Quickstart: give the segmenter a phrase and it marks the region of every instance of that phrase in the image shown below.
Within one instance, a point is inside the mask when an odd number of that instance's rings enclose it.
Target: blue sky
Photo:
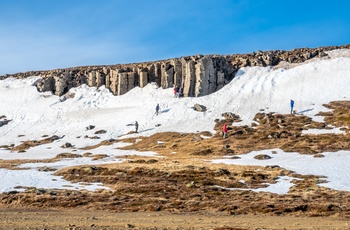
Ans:
[[[0,0],[0,74],[88,65],[104,65],[152,61],[197,54],[225,54],[248,53],[259,50],[290,50],[294,48],[350,44],[350,1],[346,0],[323,1],[297,0],[290,1],[270,0],[219,0],[215,1],[201,0],[100,0]]]

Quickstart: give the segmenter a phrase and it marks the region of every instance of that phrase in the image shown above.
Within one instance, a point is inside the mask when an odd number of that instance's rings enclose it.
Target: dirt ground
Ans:
[[[137,229],[210,229],[217,230],[260,229],[350,229],[350,219],[345,219],[337,217],[304,217],[282,216],[248,215],[241,215],[235,216],[222,213],[181,213],[159,212],[121,212],[115,213],[107,211],[90,211],[73,209],[71,210],[16,209],[8,209],[0,206],[0,229],[58,229]]]

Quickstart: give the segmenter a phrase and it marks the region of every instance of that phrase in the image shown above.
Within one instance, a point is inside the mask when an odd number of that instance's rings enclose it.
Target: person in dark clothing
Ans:
[[[181,86],[179,89],[179,98],[182,97],[183,97],[183,88]]]
[[[176,86],[175,90],[176,92],[176,96],[174,97],[179,97],[179,86]]]
[[[159,108],[160,110],[159,104],[157,104],[156,109],[156,115],[160,114],[159,113]]]
[[[135,133],[138,133],[138,127],[139,125],[137,121],[135,121]]]
[[[290,113],[293,114],[294,102],[292,99],[290,102],[290,110],[291,108]]]

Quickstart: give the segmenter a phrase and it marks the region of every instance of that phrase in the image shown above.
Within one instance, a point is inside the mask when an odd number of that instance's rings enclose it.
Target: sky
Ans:
[[[0,121],[10,120],[7,124],[0,127],[0,160],[31,159],[52,159],[63,152],[84,155],[87,151],[82,148],[99,144],[103,140],[148,136],[162,132],[197,133],[205,130],[214,133],[215,119],[223,119],[222,113],[231,112],[240,116],[241,122],[228,125],[252,125],[255,114],[260,112],[290,114],[289,102],[292,98],[295,102],[296,116],[302,114],[320,122],[324,121],[322,116],[316,116],[320,111],[325,112],[330,110],[322,106],[332,101],[350,100],[350,49],[327,52],[330,58],[314,59],[310,62],[301,64],[292,68],[250,67],[241,68],[231,82],[218,91],[207,96],[197,97],[174,98],[172,88],[163,89],[151,83],[142,88],[136,87],[124,95],[115,96],[103,86],[98,89],[84,85],[69,90],[72,97],[65,99],[48,92],[39,93],[33,85],[40,77],[30,77],[23,79],[8,78],[0,81]],[[100,184],[72,183],[54,175],[52,171],[43,173],[42,166],[57,170],[76,165],[117,164],[124,160],[119,156],[132,155],[163,157],[154,152],[138,152],[134,150],[121,150],[117,148],[131,143],[120,142],[88,150],[92,155],[107,154],[105,158],[97,160],[87,156],[72,159],[62,158],[58,161],[50,163],[30,163],[18,165],[24,170],[14,170],[0,169],[0,193],[19,189],[24,191],[25,187],[84,189],[92,190],[101,189],[109,189]],[[225,157],[211,161],[210,156],[203,162],[207,164],[270,165],[279,165],[284,168],[305,175],[311,174],[325,176],[328,182],[320,185],[338,190],[350,191],[350,169],[348,165],[350,158],[350,151],[328,152],[322,153],[325,158],[315,158],[310,155],[303,155],[296,152],[286,153],[279,149],[266,149],[242,155],[240,159],[230,159]],[[50,137],[54,135],[60,138],[51,143],[29,148],[24,152],[12,151],[3,146],[17,145],[28,140],[41,140],[46,136]],[[277,183],[256,191],[264,191],[285,194],[293,184],[291,177],[279,177]],[[332,133],[336,135],[345,135],[343,130],[328,125],[324,130],[313,129],[303,132],[303,135],[321,135],[325,133]],[[272,159],[263,161],[255,159],[254,156],[262,153],[270,155]],[[207,108],[207,112],[198,112],[193,109],[194,104],[200,104]],[[139,122],[139,133],[133,133],[135,121]],[[160,106],[160,114],[156,117],[155,109],[158,102]],[[95,135],[97,130],[106,130],[104,134]],[[73,147],[61,148],[65,143],[70,143]],[[159,139],[157,143],[166,143],[165,140]],[[97,136],[101,139],[85,138]],[[86,129],[92,125],[95,129]],[[211,138],[206,135],[201,138]]]
[[[222,0],[218,1],[200,0],[178,0],[174,1],[152,0],[130,0],[126,1],[110,0],[99,1],[93,0],[0,0],[0,75],[35,70],[44,70],[89,65],[105,65],[153,61],[199,54],[227,54],[248,53],[259,50],[290,50],[295,48],[346,45],[350,43],[350,15],[348,11],[350,4],[348,0],[320,1],[302,0],[286,1],[268,0],[264,1],[248,0]]]

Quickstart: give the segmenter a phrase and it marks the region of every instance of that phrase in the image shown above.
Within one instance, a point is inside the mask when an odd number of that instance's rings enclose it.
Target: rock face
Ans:
[[[287,51],[280,50],[263,52],[259,51],[248,54],[220,55],[197,55],[152,62],[125,64],[102,66],[88,66],[42,71],[33,71],[8,75],[0,76],[0,80],[8,77],[23,78],[30,76],[38,76],[42,77],[35,84],[39,92],[51,91],[55,94],[61,96],[68,92],[70,88],[85,84],[95,88],[104,85],[115,95],[120,95],[124,94],[135,87],[143,87],[151,82],[156,82],[160,87],[165,88],[173,87],[176,85],[182,87],[184,96],[189,97],[195,97],[207,95],[220,89],[232,80],[239,68],[249,66],[273,66],[278,64],[282,61],[293,63],[300,63],[315,57],[322,57],[327,56],[326,51],[337,49],[350,49],[350,45],[345,45],[341,46],[334,46],[315,48],[304,48]]]

